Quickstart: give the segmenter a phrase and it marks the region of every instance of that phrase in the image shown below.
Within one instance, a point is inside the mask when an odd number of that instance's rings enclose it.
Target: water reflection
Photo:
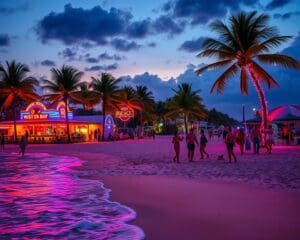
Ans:
[[[117,203],[108,201],[108,190],[98,181],[78,179],[76,171],[70,169],[71,166],[77,166],[81,164],[79,159],[71,157],[59,157],[41,153],[28,155],[24,157],[19,157],[13,154],[8,156],[0,156],[1,161],[0,168],[0,233],[1,239],[98,239],[139,239],[143,238],[143,233],[138,227],[124,223],[135,218],[135,212],[128,208]]]

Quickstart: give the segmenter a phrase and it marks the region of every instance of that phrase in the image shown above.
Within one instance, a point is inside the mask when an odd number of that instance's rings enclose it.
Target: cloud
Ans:
[[[175,22],[171,16],[166,15],[162,15],[153,22],[153,28],[156,33],[167,33],[171,36],[176,35],[174,34],[179,34],[183,32],[185,27],[185,23],[183,22]]]
[[[77,50],[74,48],[65,48],[64,50],[58,53],[58,55],[64,57],[62,58],[69,60],[67,61],[71,61],[75,60],[76,54],[77,56]]]
[[[151,24],[151,20],[149,19],[145,19],[147,20],[138,21],[134,22],[128,26],[127,30],[127,34],[129,37],[136,38],[143,38],[147,36],[150,32]]]
[[[181,18],[185,18],[190,19],[193,25],[198,24],[205,24],[214,18],[224,17],[226,15],[227,11],[231,9],[235,11],[240,9],[240,4],[252,6],[260,1],[256,0],[243,0],[239,1],[233,0],[215,0],[211,2],[207,2],[207,0],[174,0],[174,6],[172,11],[174,17]]]
[[[167,2],[163,4],[162,10],[166,12],[170,11],[172,8],[173,2],[171,1],[167,1]]]
[[[109,65],[97,65],[90,67],[85,68],[85,71],[109,71],[116,70],[118,68],[118,64],[116,63]]]
[[[271,2],[266,5],[266,9],[268,10],[272,10],[277,8],[281,8],[285,6],[286,5],[292,1],[288,0],[272,0]]]
[[[181,33],[184,29],[185,25],[183,21],[175,21],[171,16],[163,15],[153,20],[149,18],[143,19],[139,21],[134,21],[132,15],[129,11],[113,8],[106,10],[99,6],[94,7],[90,9],[76,8],[70,4],[66,4],[63,12],[51,12],[42,18],[35,27],[35,31],[42,43],[46,43],[51,40],[57,40],[62,42],[67,45],[77,44],[87,49],[91,48],[94,44],[99,45],[107,45],[114,38],[119,38],[124,37],[132,39],[140,39],[145,38],[150,35],[159,34],[166,34],[173,35]]]
[[[288,12],[283,14],[277,13],[272,16],[276,19],[280,19],[285,20],[291,18],[292,16],[296,16],[300,15],[300,11],[297,11],[293,12]]]
[[[123,56],[117,55],[119,54],[109,55],[109,54],[105,52],[105,53],[100,54],[98,57],[99,60],[112,60],[119,61],[125,59],[125,57]]]
[[[97,58],[92,57],[88,57],[87,59],[86,57],[86,62],[91,63],[98,63],[99,61],[99,59]]]
[[[51,67],[56,66],[55,62],[51,60],[45,59],[47,60],[42,61],[41,64],[43,66]]]
[[[16,4],[16,2],[15,1],[9,2],[10,1],[4,2],[6,1],[1,1],[0,6],[0,14],[6,15],[10,15],[15,13],[18,12],[25,11],[29,9],[29,3],[28,1],[20,2]],[[8,5],[11,3],[13,3],[13,6]]]
[[[195,40],[191,40],[183,42],[179,48],[179,50],[182,50],[188,52],[196,52],[201,50],[201,46],[203,41],[205,38],[201,37]]]
[[[151,47],[153,48],[157,46],[158,45],[154,42],[149,42],[151,43],[147,43],[149,44],[146,46]]]
[[[129,41],[122,39],[118,38],[114,38],[110,43],[116,50],[123,51],[137,50],[142,46],[133,41]]]
[[[124,32],[124,30],[128,25],[128,23],[132,16],[129,12],[120,10],[112,7],[108,12],[99,6],[89,9],[77,8],[73,8],[71,4],[67,4],[64,8],[64,12],[60,13],[51,12],[40,21],[37,26],[36,31],[40,39],[45,43],[50,40],[60,40],[66,44],[78,43],[84,40],[92,41],[102,45],[106,44],[106,38],[109,37],[116,36]]]
[[[11,39],[8,34],[0,34],[0,47],[6,47],[10,45],[11,41]]]
[[[300,58],[300,50],[299,52],[300,46],[300,32],[298,32],[298,34],[294,39],[294,41],[290,44],[291,45],[283,50],[282,49],[282,53],[293,57],[297,59],[299,62]]]

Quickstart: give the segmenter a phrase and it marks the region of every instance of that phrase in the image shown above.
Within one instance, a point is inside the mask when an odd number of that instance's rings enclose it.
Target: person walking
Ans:
[[[236,142],[239,146],[241,155],[245,154],[244,153],[245,145],[246,137],[243,129],[241,128],[240,128],[237,135]]]
[[[204,154],[205,154],[207,159],[209,158],[209,154],[206,151],[206,145],[208,141],[206,136],[205,135],[204,130],[201,130],[200,141],[200,155],[202,160],[204,158]]]
[[[0,150],[3,151],[4,151],[5,142],[5,138],[4,133],[1,133],[0,138]]]
[[[174,162],[179,163],[180,163],[179,159],[180,151],[180,143],[183,139],[183,137],[180,137],[178,134],[178,130],[176,130],[173,137],[172,141],[175,153],[175,155],[173,159]]]
[[[189,162],[193,162],[195,147],[195,142],[198,146],[199,144],[196,137],[194,133],[194,129],[192,127],[186,137],[186,141],[188,150],[188,160]]]
[[[232,128],[230,127],[229,126],[228,130],[225,140],[227,150],[229,159],[229,163],[232,163],[232,156],[234,160],[234,162],[237,162],[237,159],[235,154],[233,150],[234,149],[235,137],[234,133],[232,132]]]
[[[258,125],[257,125],[252,129],[251,133],[251,137],[253,144],[254,154],[259,154],[260,145],[261,135],[260,130]]]
[[[23,157],[25,154],[25,152],[27,144],[26,136],[24,134],[21,138],[20,145],[19,144],[20,149],[19,154],[22,154]]]

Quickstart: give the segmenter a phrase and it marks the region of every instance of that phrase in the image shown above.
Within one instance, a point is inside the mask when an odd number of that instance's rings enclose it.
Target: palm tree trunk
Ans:
[[[103,142],[105,139],[105,122],[106,106],[106,100],[105,96],[103,96],[102,105],[102,133],[101,138]]]
[[[188,115],[184,114],[184,119],[185,131],[187,135],[188,133],[188,129],[187,120],[187,116]]]
[[[69,125],[68,110],[68,103],[67,98],[64,99],[65,105],[65,115],[66,113],[65,117],[66,121],[67,133],[68,143],[71,143],[71,139],[70,134]]]
[[[17,143],[17,133],[16,118],[16,106],[12,107],[14,108],[13,112],[13,116],[14,130],[14,143]]]
[[[262,140],[262,144],[265,145],[266,139],[266,135],[265,133],[267,128],[268,122],[267,102],[265,95],[258,78],[251,68],[249,68],[249,71],[251,75],[253,82],[259,97],[261,108],[261,124]]]

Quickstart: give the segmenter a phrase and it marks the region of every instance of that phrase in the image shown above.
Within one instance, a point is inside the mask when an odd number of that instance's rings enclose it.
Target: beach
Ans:
[[[138,217],[131,223],[142,228],[145,233],[147,239],[300,239],[300,146],[275,146],[272,155],[266,154],[264,148],[259,155],[254,155],[251,150],[243,156],[237,154],[238,160],[237,164],[229,164],[225,152],[225,147],[222,141],[215,139],[209,142],[207,148],[211,159],[199,160],[199,149],[196,149],[195,162],[187,163],[185,144],[181,143],[181,164],[175,164],[172,160],[174,154],[171,142],[171,135],[152,139],[132,140],[113,142],[60,145],[32,145],[28,146],[28,152],[40,152],[58,155],[64,155],[77,157],[83,160],[83,166],[77,167],[80,177],[98,180],[102,181],[106,187],[111,189],[110,199],[121,203],[133,209]],[[6,151],[15,151],[16,145],[7,146]],[[225,160],[216,160],[220,154],[224,154]]]

